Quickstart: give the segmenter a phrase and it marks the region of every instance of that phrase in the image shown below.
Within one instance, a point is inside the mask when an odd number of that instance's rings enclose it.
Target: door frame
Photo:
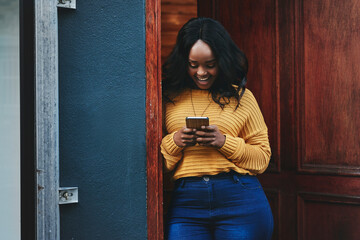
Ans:
[[[21,180],[20,184],[21,200],[20,208],[21,216],[21,239],[36,239],[36,219],[35,209],[36,203],[35,186],[35,127],[35,107],[34,103],[35,99],[34,85],[35,81],[34,76],[35,59],[34,44],[35,39],[34,34],[34,0],[20,0],[19,5],[20,17],[19,21],[20,25],[20,172]]]
[[[159,146],[162,138],[162,108],[161,85],[161,0],[146,0],[145,8],[146,26],[146,139],[147,161],[147,220],[148,240],[163,240],[163,190],[162,159]]]
[[[35,63],[34,67],[35,71],[35,84],[34,88],[35,94],[35,176],[35,194],[36,202],[35,206],[36,232],[36,239],[40,240],[51,239],[57,240],[60,239],[60,218],[58,201],[59,177],[59,118],[58,75],[58,28],[57,1],[39,0],[34,2],[35,29],[34,33],[35,39]]]
[[[35,180],[36,214],[36,233],[37,239],[60,239],[59,222],[58,192],[59,182],[59,115],[58,108],[59,104],[58,93],[58,43],[57,10],[55,1],[40,0],[35,2],[35,75],[35,137],[35,169],[36,173]],[[148,239],[163,239],[163,210],[162,206],[163,200],[162,159],[159,148],[162,137],[162,110],[161,87],[161,0],[146,0],[145,4],[146,56],[146,139],[147,161],[147,219]]]

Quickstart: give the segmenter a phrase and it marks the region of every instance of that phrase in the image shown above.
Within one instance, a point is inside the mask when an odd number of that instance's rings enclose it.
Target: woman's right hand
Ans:
[[[192,129],[184,127],[175,133],[173,138],[176,145],[180,147],[194,146],[196,143],[196,137],[195,135],[196,129]]]

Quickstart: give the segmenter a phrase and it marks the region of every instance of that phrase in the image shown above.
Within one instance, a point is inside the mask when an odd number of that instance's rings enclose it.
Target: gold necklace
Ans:
[[[193,102],[192,93],[192,89],[191,91],[191,101],[193,110],[195,117],[197,116],[195,110],[195,108]],[[209,103],[202,113],[201,116],[202,117],[205,112],[211,104],[211,101],[209,101]]]

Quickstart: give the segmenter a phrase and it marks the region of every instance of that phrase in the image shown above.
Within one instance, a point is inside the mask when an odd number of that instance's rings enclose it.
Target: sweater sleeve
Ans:
[[[166,135],[162,140],[161,147],[161,153],[163,154],[165,161],[165,166],[169,171],[173,170],[178,162],[182,159],[183,155],[183,148],[177,146],[173,139],[173,137],[176,132]]]
[[[254,174],[259,174],[264,172],[269,164],[271,152],[268,136],[268,131],[259,107],[253,95],[251,93],[249,97],[244,100],[248,113],[244,126],[241,130],[238,137],[234,137],[228,134],[225,134],[226,138],[225,144],[219,150],[223,155],[237,166],[247,170]]]

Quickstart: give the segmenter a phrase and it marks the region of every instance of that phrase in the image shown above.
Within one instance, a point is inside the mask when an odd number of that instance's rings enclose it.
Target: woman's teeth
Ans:
[[[205,81],[208,80],[209,77],[199,77],[198,75],[197,79],[201,81]]]

